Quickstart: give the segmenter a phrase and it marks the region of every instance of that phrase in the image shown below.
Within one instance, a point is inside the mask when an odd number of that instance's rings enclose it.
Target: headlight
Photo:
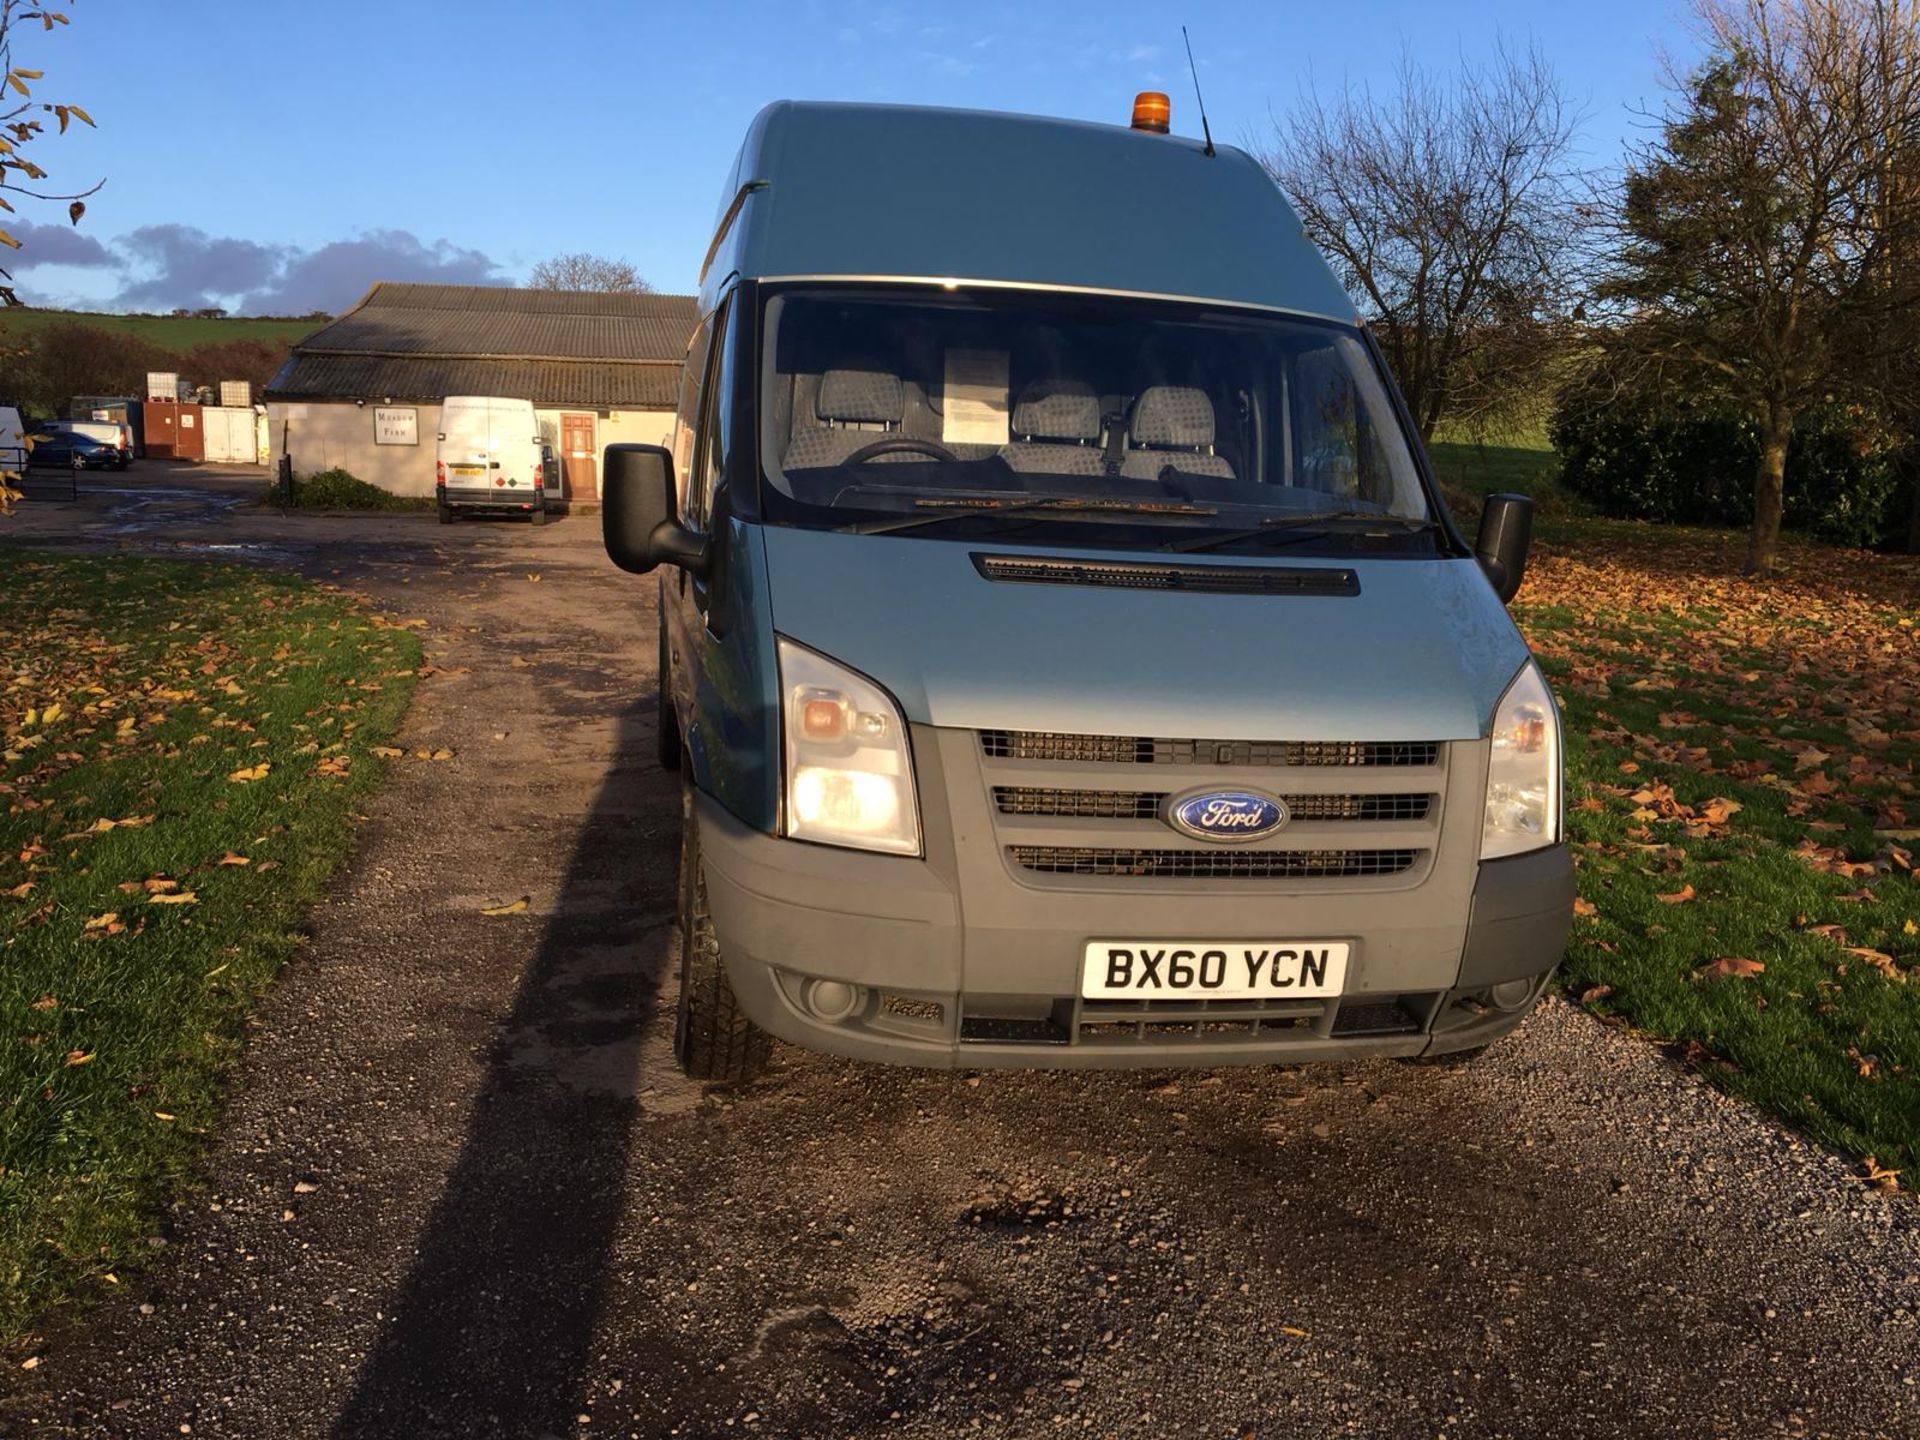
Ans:
[[[1519,854],[1559,842],[1562,828],[1562,766],[1560,721],[1556,704],[1536,663],[1530,659],[1503,695],[1494,714],[1481,849],[1482,860]]]
[[[875,683],[813,651],[782,638],[778,640],[785,756],[785,834],[792,839],[918,856],[921,846],[911,756],[905,724],[893,699]]]

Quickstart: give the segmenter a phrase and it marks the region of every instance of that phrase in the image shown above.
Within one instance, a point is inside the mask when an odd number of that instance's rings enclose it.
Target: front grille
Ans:
[[[1246,741],[1086,735],[1051,732],[984,730],[979,735],[986,758],[1113,765],[1128,764],[1212,765],[1245,767],[1360,766],[1431,766],[1437,763],[1440,746],[1434,742]]]
[[[1219,1042],[1271,1040],[1284,1033],[1313,1034],[1327,1012],[1327,1002],[1268,999],[1247,999],[1230,1001],[1083,1001],[1074,1038],[1079,1041],[1131,1041],[1141,1043]]]
[[[1421,852],[1413,849],[1350,850],[1223,850],[1010,846],[1007,853],[1017,866],[1036,873],[1077,876],[1109,876],[1158,879],[1290,879],[1359,878],[1400,874],[1413,866]]]
[[[1144,820],[1157,818],[1170,794],[1163,792],[1023,787],[996,787],[993,795],[1000,814],[1045,817],[1131,819]],[[1424,820],[1430,811],[1433,795],[1414,793],[1353,794],[1290,794],[1281,797],[1291,820],[1388,822]]]

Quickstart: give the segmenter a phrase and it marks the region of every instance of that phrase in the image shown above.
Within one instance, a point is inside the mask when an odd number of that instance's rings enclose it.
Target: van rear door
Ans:
[[[541,486],[540,447],[536,418],[531,403],[526,401],[496,400],[489,405],[494,480],[500,481],[509,502],[524,503],[536,499]]]
[[[444,404],[438,456],[445,469],[445,482],[450,491],[492,489],[491,462],[490,408],[486,402],[451,396]]]

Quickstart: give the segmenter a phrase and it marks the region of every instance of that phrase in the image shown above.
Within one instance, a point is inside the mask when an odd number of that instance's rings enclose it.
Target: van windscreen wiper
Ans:
[[[1234,530],[1204,533],[1191,538],[1172,541],[1161,547],[1165,550],[1191,553],[1209,550],[1241,541],[1289,531],[1381,531],[1412,534],[1439,530],[1438,522],[1430,518],[1418,518],[1359,511],[1326,511],[1272,516],[1257,526]]]
[[[1208,517],[1219,513],[1214,508],[1177,502],[1136,501],[1069,496],[1044,496],[1040,497],[983,497],[971,500],[952,497],[919,500],[915,503],[934,512],[849,525],[844,529],[859,534],[885,534],[970,516],[988,514],[1000,516],[1038,513],[1189,516]]]

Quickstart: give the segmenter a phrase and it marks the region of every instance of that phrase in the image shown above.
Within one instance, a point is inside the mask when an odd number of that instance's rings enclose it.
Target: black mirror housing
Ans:
[[[1535,503],[1529,496],[1512,493],[1497,493],[1485,497],[1475,547],[1476,556],[1502,603],[1509,603],[1518,592],[1524,579]]]
[[[675,565],[703,578],[710,562],[707,541],[685,527],[679,519],[672,455],[665,447],[634,444],[607,445],[602,464],[602,536],[608,555],[618,567],[631,573],[647,574],[662,564]]]

